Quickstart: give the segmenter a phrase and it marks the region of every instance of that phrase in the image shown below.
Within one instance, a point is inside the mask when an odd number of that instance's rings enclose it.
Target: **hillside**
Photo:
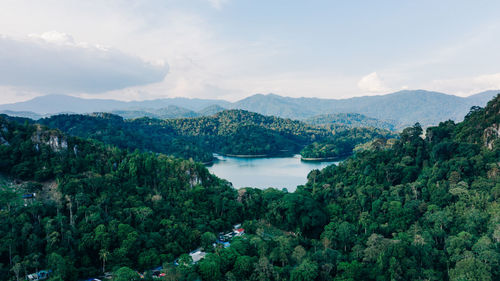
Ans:
[[[202,117],[169,119],[141,118],[126,120],[116,115],[105,113],[99,113],[88,115],[56,115],[38,120],[37,123],[61,130],[71,135],[80,137],[93,139],[125,149],[158,152],[186,159],[192,159],[203,162],[211,162],[213,153],[217,153],[229,155],[246,155],[287,156],[300,153],[302,149],[309,145],[318,142],[322,144],[307,148],[307,154],[303,154],[304,157],[317,158],[339,157],[351,154],[355,146],[372,140],[376,138],[388,138],[393,136],[387,131],[365,128],[350,129],[343,127],[332,128],[311,126],[296,120],[267,116],[241,110],[221,111],[215,115]]]
[[[236,201],[237,192],[225,182],[213,177],[201,164],[150,153],[128,153],[113,147],[107,147],[97,143],[67,136],[58,131],[37,125],[20,125],[0,117],[0,134],[7,142],[0,144],[0,173],[15,179],[20,185],[15,188],[5,185],[0,186],[0,280],[10,280],[41,268],[50,268],[53,272],[53,280],[75,280],[127,265],[141,270],[155,267],[197,247],[204,232],[216,233],[229,228],[242,217],[241,204]],[[27,199],[20,199],[23,194],[32,195]]]
[[[219,280],[230,277],[236,280],[485,280],[498,280],[500,276],[500,168],[498,161],[500,157],[499,136],[495,135],[491,146],[483,142],[492,135],[489,128],[498,128],[500,95],[484,109],[475,109],[463,123],[445,122],[427,129],[427,139],[421,139],[422,129],[419,125],[404,129],[400,138],[391,149],[365,151],[336,166],[332,165],[320,171],[311,171],[306,186],[301,186],[293,193],[247,189],[239,194],[247,212],[255,213],[261,219],[244,222],[246,237],[233,242],[230,248],[221,248],[205,257],[194,269],[205,280]],[[182,268],[167,270],[169,276],[188,276]],[[471,135],[478,128],[486,128]]]
[[[388,138],[393,136],[387,131],[365,128],[352,129],[344,128],[332,128],[312,126],[296,120],[286,119],[271,116],[267,116],[242,110],[227,110],[208,117],[165,120],[165,123],[172,127],[178,134],[196,137],[203,139],[213,151],[233,155],[269,155],[273,156],[284,155],[292,155],[300,152],[304,158],[331,158],[349,155],[356,145],[370,141],[376,138]]]
[[[396,122],[392,122],[380,120],[375,118],[371,118],[361,114],[355,113],[339,113],[335,114],[328,114],[318,115],[304,120],[305,123],[313,125],[326,125],[343,126],[353,128],[365,127],[369,127],[394,131],[396,126]]]
[[[197,139],[190,137],[185,137],[177,135],[171,127],[161,125],[155,121],[159,125],[155,125],[148,121],[153,119],[145,118],[133,120],[125,120],[121,117],[116,115],[105,113],[96,113],[89,115],[56,115],[38,120],[37,123],[45,125],[52,128],[56,128],[70,135],[85,138],[95,139],[104,143],[113,145],[123,149],[147,151],[162,153],[185,159],[192,159],[202,162],[210,162],[212,159],[212,153],[203,147]]]

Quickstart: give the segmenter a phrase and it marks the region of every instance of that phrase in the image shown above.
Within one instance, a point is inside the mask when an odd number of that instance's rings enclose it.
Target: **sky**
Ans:
[[[123,100],[139,100],[174,97],[222,99],[233,101],[258,93],[270,93],[294,97],[345,98],[356,96],[383,94],[406,89],[423,89],[464,96],[490,89],[500,89],[500,16],[500,1],[425,1],[381,1],[209,0],[0,0],[0,104],[16,102],[47,94],[66,94],[87,98],[107,98]]]

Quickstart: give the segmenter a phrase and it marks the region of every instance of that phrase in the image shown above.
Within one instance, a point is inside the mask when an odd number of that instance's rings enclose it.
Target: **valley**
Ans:
[[[499,137],[500,94],[484,108],[474,107],[461,123],[447,121],[426,129],[425,138],[420,123],[407,127],[399,135],[378,129],[329,124],[311,125],[301,122],[239,110],[223,111],[207,117],[168,119],[143,118],[128,120],[109,113],[57,115],[37,120],[0,115],[1,226],[0,275],[6,279],[20,275],[23,268],[28,272],[49,272],[52,279],[75,280],[96,276],[110,276],[132,280],[140,278],[136,271],[146,279],[160,278],[178,280],[220,280],[226,278],[261,280],[371,280],[410,279],[457,280],[467,275],[482,276],[480,280],[495,280],[499,275],[500,256],[497,252],[499,242]],[[299,157],[253,158],[238,158],[216,155],[217,161],[207,167],[191,158],[200,151],[211,157],[214,151],[257,156],[278,151],[289,153],[300,151],[305,158],[343,156],[346,150],[351,156],[340,162],[301,162]],[[218,233],[227,233],[239,222],[246,235],[232,238],[229,248],[218,242]],[[204,253],[201,257],[189,253]]]

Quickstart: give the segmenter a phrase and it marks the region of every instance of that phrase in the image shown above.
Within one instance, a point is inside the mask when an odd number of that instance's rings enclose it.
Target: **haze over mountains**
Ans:
[[[54,114],[68,112],[76,113],[109,112],[119,115],[125,118],[134,118],[146,116],[165,119],[170,118],[191,117],[211,115],[226,109],[242,109],[262,114],[301,120],[314,117],[318,115],[346,113],[357,113],[392,124],[398,129],[419,122],[424,126],[433,125],[448,119],[461,121],[472,106],[483,106],[500,91],[494,90],[483,92],[467,97],[460,97],[441,93],[422,90],[405,90],[385,95],[357,97],[344,99],[294,98],[281,96],[273,94],[257,94],[235,102],[213,99],[168,98],[164,99],[126,102],[117,100],[85,99],[62,95],[49,95],[40,97],[24,102],[0,105],[0,112],[7,114],[33,118],[35,119]]]

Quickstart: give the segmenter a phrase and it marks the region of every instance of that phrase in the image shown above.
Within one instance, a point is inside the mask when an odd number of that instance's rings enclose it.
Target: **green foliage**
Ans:
[[[394,131],[397,124],[395,121],[385,121],[374,118],[371,118],[361,114],[355,113],[339,113],[335,114],[328,114],[318,115],[307,119],[303,121],[308,124],[317,125],[326,125],[342,127],[342,126],[347,127],[353,128],[362,127],[369,127],[386,130]]]
[[[228,228],[242,218],[241,205],[237,200],[237,192],[226,183],[211,175],[202,164],[151,153],[129,152],[97,143],[63,135],[58,131],[31,125],[23,125],[0,118],[0,127],[7,128],[2,132],[9,144],[0,146],[0,159],[7,164],[2,166],[0,172],[14,178],[32,181],[36,180],[40,172],[44,171],[43,184],[24,184],[18,192],[8,185],[1,185],[2,201],[0,212],[0,263],[9,265],[18,262],[22,272],[34,272],[38,268],[52,268],[55,276],[59,276],[64,280],[75,280],[79,277],[98,274],[118,266],[126,266],[139,270],[146,270],[171,261],[176,257],[195,248],[200,245],[202,233],[215,233]],[[36,192],[36,198],[25,202],[21,201],[21,195],[27,192]],[[10,265],[0,271],[0,279],[5,280],[12,272]],[[37,263],[32,260],[38,252]]]
[[[175,134],[172,128],[166,126],[162,126],[157,119],[144,118],[131,120],[126,120],[116,115],[105,113],[97,113],[90,115],[71,115],[63,114],[41,119],[36,122],[53,128],[57,128],[71,135],[80,137],[93,139],[125,149],[133,150],[138,149],[142,151],[150,151],[167,154],[186,159],[192,159],[203,162],[208,162],[212,160],[212,154],[201,146],[197,140],[191,137],[184,137]]]
[[[116,270],[112,279],[114,281],[129,281],[140,280],[138,273],[137,273],[133,270],[130,268],[126,267],[122,267],[117,270]]]
[[[298,121],[262,115],[241,110],[229,110],[205,117],[160,120],[145,117],[131,120],[126,120],[116,115],[105,113],[97,113],[90,115],[58,115],[38,120],[37,122],[58,129],[75,136],[94,139],[124,149],[159,152],[186,159],[190,158],[203,162],[211,162],[213,152],[230,155],[267,155],[271,156],[288,155],[299,153],[304,146],[309,145],[302,151],[303,157],[322,157],[343,156],[351,154],[354,147],[358,144],[369,141],[376,137],[384,138],[390,135],[387,131],[364,128],[351,129],[334,127],[314,127]],[[29,167],[20,167],[20,172],[24,169],[29,170]]]
[[[152,153],[129,152],[95,142],[66,136],[58,131],[27,123],[23,125],[0,118],[0,131],[4,143],[0,146],[0,172],[10,178],[34,182],[15,189],[3,181],[2,194],[14,200],[3,200],[0,209],[0,278],[6,280],[23,277],[24,272],[33,272],[41,268],[52,268],[54,280],[73,280],[113,269],[117,280],[132,280],[139,277],[135,270],[143,271],[164,263],[166,278],[173,280],[492,280],[500,279],[500,151],[497,135],[491,134],[498,128],[499,96],[484,109],[474,109],[463,123],[445,122],[427,130],[425,139],[421,126],[417,124],[404,130],[392,146],[381,149],[362,150],[341,164],[310,172],[307,184],[290,193],[272,189],[262,190],[247,188],[236,191],[225,182],[211,175],[201,164]],[[195,265],[186,253],[201,246],[211,249],[216,233],[230,229],[232,224],[242,221],[247,235],[234,238],[228,248],[217,247]],[[178,121],[176,127],[209,141],[219,129],[224,137],[242,129],[230,123],[207,126],[217,119],[208,119],[195,134],[190,120]],[[277,125],[264,117],[248,118],[247,114],[232,112],[235,118],[250,126],[259,118],[264,127]],[[299,129],[288,134],[299,142],[313,136]],[[28,191],[37,193],[36,200],[24,202],[15,198]],[[286,123],[276,127],[274,133],[286,132],[294,123]],[[168,266],[178,256],[178,267]]]
[[[300,153],[303,158],[330,158],[334,159],[349,156],[357,145],[367,143],[375,139],[385,140],[394,136],[387,131],[369,128],[356,128],[348,129],[340,127],[332,127],[328,129],[331,130],[332,134],[308,145],[302,149]]]

